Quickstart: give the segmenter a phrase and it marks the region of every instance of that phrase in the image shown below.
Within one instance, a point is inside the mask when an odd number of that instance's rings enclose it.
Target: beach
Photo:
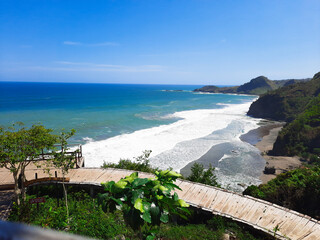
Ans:
[[[261,180],[263,184],[275,178],[279,174],[297,168],[301,165],[301,162],[297,156],[290,157],[286,156],[272,156],[267,154],[273,147],[274,142],[275,142],[279,132],[283,128],[284,123],[276,123],[272,122],[253,130],[241,138],[245,141],[249,139],[251,135],[251,139],[255,139],[253,135],[260,136],[262,139],[255,143],[251,143],[261,152],[261,156],[266,160],[266,166],[271,167],[275,167],[275,174],[266,174],[262,172],[260,176],[260,180]]]

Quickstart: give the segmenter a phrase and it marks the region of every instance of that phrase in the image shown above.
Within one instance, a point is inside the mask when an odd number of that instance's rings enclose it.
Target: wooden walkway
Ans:
[[[177,192],[180,197],[193,206],[215,214],[223,216],[248,225],[273,235],[273,230],[277,225],[280,230],[276,232],[277,238],[282,239],[311,240],[320,240],[320,222],[308,216],[299,213],[265,201],[248,196],[246,196],[225,190],[183,180],[177,180],[176,184],[183,190]],[[67,176],[70,180],[68,184],[72,184],[99,185],[103,182],[114,180],[115,181],[130,174],[134,171],[116,169],[82,168],[78,169],[72,169]],[[10,173],[4,169],[0,169],[0,185],[8,184],[12,184],[13,179]],[[27,169],[26,174],[27,180],[32,180],[37,172],[38,178],[47,177],[49,175],[38,169]],[[152,174],[143,173],[139,173],[139,177],[152,177]]]

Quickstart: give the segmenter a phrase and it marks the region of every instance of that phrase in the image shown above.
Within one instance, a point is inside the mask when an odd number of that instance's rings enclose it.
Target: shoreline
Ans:
[[[266,166],[275,167],[276,171],[275,174],[265,174],[263,171],[259,177],[263,184],[264,184],[273,179],[278,175],[289,170],[295,169],[302,165],[301,160],[300,162],[299,157],[295,156],[291,157],[287,156],[274,156],[268,155],[268,150],[272,150],[274,142],[276,141],[278,134],[283,127],[284,123],[278,122],[272,122],[274,123],[269,123],[254,130],[248,133],[248,137],[251,134],[260,134],[260,139],[256,143],[248,142],[245,138],[247,137],[242,136],[241,140],[249,143],[256,147],[261,153],[261,156],[266,160]],[[254,131],[257,133],[252,133]]]

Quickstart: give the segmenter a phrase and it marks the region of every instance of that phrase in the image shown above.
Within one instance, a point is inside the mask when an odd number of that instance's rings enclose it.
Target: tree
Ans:
[[[65,180],[65,176],[68,172],[68,171],[74,167],[75,163],[75,152],[70,153],[68,152],[67,141],[69,138],[75,134],[75,130],[73,128],[70,132],[66,132],[62,131],[60,135],[57,138],[58,145],[60,146],[60,150],[58,151],[54,151],[53,154],[54,158],[53,156],[52,162],[55,167],[60,169],[62,173],[63,177],[63,182],[62,182],[64,193],[66,207],[67,213],[67,220],[69,224],[69,213],[67,196],[67,192],[64,181]]]
[[[14,189],[16,201],[19,206],[20,202],[19,196],[20,192],[24,201],[25,197],[24,183],[26,179],[25,176],[25,170],[28,165],[33,161],[40,158],[43,153],[48,151],[53,150],[55,144],[57,140],[57,136],[52,133],[52,129],[48,129],[41,125],[33,125],[32,127],[28,128],[23,127],[23,123],[19,122],[6,129],[4,128],[0,128],[0,167],[5,167],[12,172],[14,180]],[[19,189],[19,181],[21,184],[21,191]]]
[[[194,163],[191,168],[191,173],[187,178],[189,181],[202,183],[208,185],[219,187],[221,186],[217,183],[217,179],[214,173],[215,168],[210,165],[208,169],[206,170],[205,171],[203,165],[198,163]]]

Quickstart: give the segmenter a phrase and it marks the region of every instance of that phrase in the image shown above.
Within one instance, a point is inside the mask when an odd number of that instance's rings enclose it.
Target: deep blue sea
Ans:
[[[257,127],[257,121],[247,116],[246,112],[256,96],[217,94],[202,94],[191,91],[202,86],[178,85],[145,85],[121,84],[51,83],[0,82],[0,125],[7,127],[18,121],[24,122],[26,126],[39,123],[58,132],[62,129],[76,129],[76,134],[69,142],[84,144],[83,149],[87,167],[99,167],[104,162],[116,162],[121,158],[133,158],[141,154],[143,150],[152,150],[151,164],[157,167],[164,168],[173,167],[177,172],[189,163],[201,158],[213,147],[219,148],[220,144],[225,144],[219,149],[220,158],[215,163],[220,180],[231,178],[224,185],[234,184],[236,189],[238,183],[259,183],[258,179],[263,163],[257,160],[259,153],[255,148],[239,140],[239,136]],[[232,156],[239,150],[246,156]],[[230,143],[226,149],[226,143]]]
[[[74,128],[78,132],[72,141],[75,142],[84,143],[84,139],[102,140],[117,135],[164,124],[170,124],[178,119],[167,117],[176,112],[188,110],[203,109],[222,108],[221,103],[241,103],[245,101],[249,101],[254,98],[250,96],[224,95],[220,94],[211,95],[207,94],[195,94],[190,91],[202,86],[174,85],[142,85],[120,84],[94,84],[72,83],[44,83],[0,82],[0,125],[7,126],[14,122],[20,121],[29,126],[36,123],[40,123],[49,128],[52,128],[58,131],[63,128],[68,129]],[[171,90],[184,90],[175,92]]]

